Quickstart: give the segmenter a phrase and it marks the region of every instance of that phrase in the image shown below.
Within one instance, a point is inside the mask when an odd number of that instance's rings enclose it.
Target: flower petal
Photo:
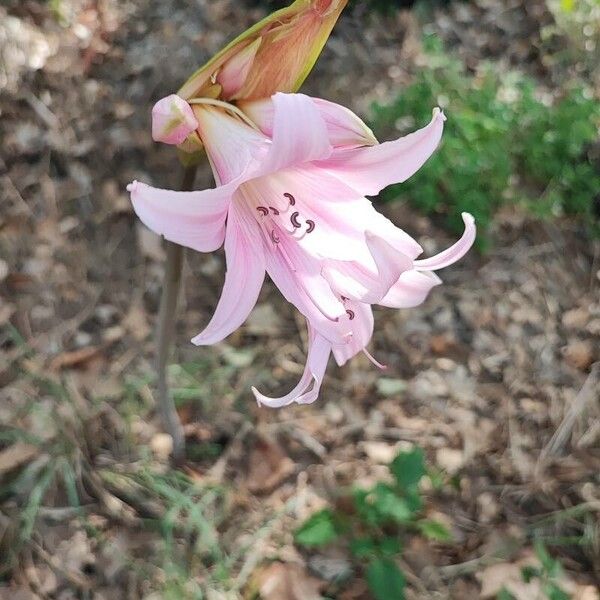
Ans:
[[[341,344],[351,329],[338,320],[345,318],[345,308],[339,299],[335,296],[326,280],[320,276],[319,267],[314,268],[310,274],[299,273],[291,258],[278,248],[277,251],[266,253],[267,272],[284,297],[302,313],[313,328],[331,342]],[[325,315],[325,309],[329,312],[335,310],[335,314]],[[328,292],[329,296],[326,301],[323,297]]]
[[[323,274],[335,291],[342,296],[354,300],[371,304],[379,302],[399,278],[401,273],[412,268],[413,260],[408,256],[396,250],[382,238],[367,231],[365,236],[367,245],[377,269],[371,269],[357,261],[341,261],[325,260]]]
[[[201,191],[185,192],[167,190],[155,188],[140,182],[135,181],[128,186],[134,210],[140,219],[149,229],[163,236],[168,240],[201,252],[210,252],[222,246],[225,234],[225,222],[231,198],[238,184],[235,180],[229,185]]]
[[[222,96],[228,98],[232,98],[243,86],[246,80],[262,42],[262,37],[258,38],[229,59],[218,72],[216,79],[218,83],[222,86]]]
[[[185,100],[174,94],[172,94],[156,102],[152,110],[152,137],[154,141],[175,145],[181,144],[187,137],[192,132],[196,129],[198,124],[191,107]]]
[[[262,244],[257,231],[253,231],[239,217],[236,213],[235,205],[233,203],[228,218],[225,248],[227,269],[222,294],[214,314],[204,331],[191,340],[193,344],[200,345],[209,345],[219,342],[236,330],[246,319],[256,303],[264,280],[265,270],[265,260]]]
[[[356,260],[362,264],[375,266],[365,240],[366,231],[383,238],[389,245],[411,258],[415,258],[423,252],[421,246],[413,239],[376,210],[372,203],[329,173],[312,165],[306,165],[302,167],[286,169],[245,183],[243,187],[253,204],[271,205],[280,211],[279,222],[289,231],[294,230],[294,236],[302,248],[314,257],[348,261]],[[290,205],[290,195],[295,203]],[[313,224],[308,232],[311,220]]]
[[[345,150],[337,150],[327,159],[319,161],[318,165],[332,173],[361,194],[368,195],[375,195],[388,185],[403,182],[413,175],[427,160],[437,148],[441,138],[445,116],[436,108],[430,123],[425,127],[397,140],[369,147]]]
[[[325,123],[329,143],[335,148],[348,148],[361,146],[374,145],[378,143],[371,129],[356,115],[344,106],[319,98],[311,98]],[[271,98],[240,102],[238,105],[261,130],[268,136],[272,136],[273,132],[275,109],[274,104]]]
[[[331,351],[331,344],[309,325],[309,348],[306,366],[299,382],[290,393],[278,398],[274,398],[266,396],[253,387],[252,391],[259,405],[264,405],[273,408],[283,407],[293,403],[306,404],[314,402],[317,398],[326,369]]]
[[[194,114],[198,122],[198,132],[206,149],[212,168],[215,179],[220,186],[240,177],[244,172],[249,172],[249,165],[257,164],[263,160],[267,153],[271,143],[263,134],[246,123],[238,116],[222,107],[208,104],[193,104]]]
[[[433,273],[414,270],[403,272],[399,279],[379,303],[380,305],[393,308],[410,308],[415,307],[423,303],[432,289],[443,282]]]
[[[274,109],[274,116],[272,140],[273,144],[265,163],[263,173],[273,172],[290,166],[321,159],[325,159],[331,155],[332,147],[329,142],[325,123],[315,105],[308,96],[301,94],[289,94],[277,93],[272,98]]]
[[[429,270],[433,271],[441,269],[456,262],[466,254],[474,243],[476,236],[476,228],[475,221],[472,215],[465,212],[462,216],[465,226],[465,230],[462,236],[454,245],[442,252],[430,258],[421,260],[416,260],[414,263],[415,268],[423,270]]]
[[[357,354],[363,351],[369,343],[373,334],[374,324],[374,320],[371,305],[358,302],[347,302],[346,306],[349,313],[348,318],[348,324],[351,328],[352,335],[348,337],[345,344],[341,345],[333,345],[332,350],[336,361],[339,366],[343,365]]]

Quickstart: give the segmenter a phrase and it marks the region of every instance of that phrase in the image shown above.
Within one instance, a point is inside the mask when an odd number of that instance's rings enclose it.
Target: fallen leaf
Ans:
[[[61,353],[52,360],[49,366],[51,370],[57,371],[64,368],[77,367],[81,367],[96,357],[100,353],[101,348],[97,346],[89,346],[72,351]]]
[[[593,345],[588,341],[577,341],[569,344],[562,349],[565,360],[569,365],[579,370],[583,371],[587,370],[593,361],[594,357]]]
[[[462,451],[460,450],[449,448],[439,448],[436,453],[436,460],[437,464],[451,475],[457,473],[462,467],[464,463],[464,456]]]
[[[122,324],[131,334],[137,341],[142,341],[151,333],[151,328],[148,323],[146,313],[141,304],[137,303],[132,304],[122,322]]]
[[[263,434],[258,434],[255,438],[254,445],[250,453],[248,478],[247,481],[248,489],[254,493],[265,493],[273,489],[287,477],[294,472],[295,467],[294,463],[284,452],[280,445],[275,441]]]
[[[265,569],[259,576],[259,589],[261,600],[321,600],[320,590],[323,584],[317,579],[308,575],[301,566],[292,564],[275,562]]]
[[[10,471],[30,461],[39,454],[39,449],[35,446],[21,442],[17,442],[1,451],[0,452],[0,475]]]

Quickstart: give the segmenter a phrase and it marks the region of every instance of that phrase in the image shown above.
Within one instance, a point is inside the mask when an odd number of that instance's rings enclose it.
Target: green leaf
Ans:
[[[392,557],[401,553],[402,551],[402,544],[401,540],[397,537],[383,537],[379,542],[379,551],[383,556]]]
[[[379,378],[376,384],[377,390],[381,395],[386,396],[393,396],[399,394],[403,392],[407,389],[407,385],[406,381],[401,379],[387,378]]]
[[[497,595],[495,600],[516,600],[515,596],[511,593],[504,587],[503,587]]]
[[[338,537],[338,533],[335,524],[335,516],[330,509],[324,509],[314,514],[297,529],[295,533],[295,539],[297,543],[306,546],[320,546],[328,544]]]
[[[404,591],[406,582],[403,573],[391,559],[378,559],[372,561],[367,568],[366,573],[368,586],[376,600],[404,600],[405,596]]]
[[[423,449],[415,448],[408,452],[403,452],[397,455],[389,466],[390,470],[400,487],[406,490],[415,488],[426,473]]]
[[[372,538],[358,538],[351,541],[350,546],[350,551],[355,558],[371,558],[377,554],[378,546],[377,541]]]
[[[526,566],[521,569],[521,574],[522,578],[525,583],[530,583],[532,579],[536,578],[540,576],[540,571],[538,568],[531,566]]]
[[[573,0],[561,0],[561,9],[565,12],[569,13],[573,11],[575,1]]]
[[[387,517],[399,523],[406,523],[412,520],[414,512],[405,500],[397,494],[395,490],[386,484],[382,483],[377,483],[367,500],[370,501],[377,512],[384,517]]]
[[[570,600],[571,596],[564,591],[564,590],[554,583],[549,583],[544,586],[544,590],[548,600]]]
[[[437,521],[423,519],[417,523],[417,526],[423,535],[428,539],[441,542],[447,542],[452,540],[452,536],[449,530],[441,523]]]
[[[558,577],[562,571],[560,562],[552,557],[548,552],[544,544],[540,540],[536,540],[534,544],[535,553],[543,568],[545,573],[551,577]]]

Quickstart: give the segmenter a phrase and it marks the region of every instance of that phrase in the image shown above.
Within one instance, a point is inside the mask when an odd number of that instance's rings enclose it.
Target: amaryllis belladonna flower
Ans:
[[[433,153],[441,138],[445,116],[436,108],[428,126],[395,141],[379,144],[365,124],[348,109],[333,103],[299,94],[277,94],[270,99],[244,102],[237,107],[217,101],[205,100],[184,109],[187,127],[195,127],[205,147],[217,182],[215,189],[190,192],[165,191],[135,181],[129,187],[134,208],[143,223],[169,240],[201,252],[214,251],[224,243],[227,269],[223,292],[210,323],[192,342],[202,346],[222,341],[245,321],[257,300],[266,272],[283,294],[307,319],[309,336],[308,362],[298,385],[282,398],[270,398],[252,388],[259,403],[272,407],[316,400],[331,352],[340,366],[358,353],[366,353],[373,331],[372,303],[397,308],[417,307],[441,281],[434,272],[459,260],[472,246],[476,232],[473,217],[464,212],[465,233],[456,244],[432,258],[416,259],[423,251],[416,241],[375,210],[365,195],[374,195],[389,184],[402,182],[414,174]],[[174,96],[164,102],[180,102]]]

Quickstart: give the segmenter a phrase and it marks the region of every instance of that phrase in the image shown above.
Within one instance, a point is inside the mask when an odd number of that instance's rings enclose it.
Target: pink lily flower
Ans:
[[[191,341],[198,346],[221,342],[244,322],[256,303],[266,272],[284,295],[307,319],[309,343],[307,363],[303,375],[292,391],[279,398],[270,398],[252,388],[258,403],[271,407],[310,403],[316,400],[331,353],[340,366],[362,351],[377,365],[367,350],[373,331],[372,303],[395,308],[417,307],[441,281],[434,272],[461,259],[474,243],[476,232],[473,216],[464,213],[465,232],[459,242],[434,257],[419,260],[421,245],[377,211],[364,195],[374,195],[389,184],[405,181],[423,165],[440,143],[445,117],[437,108],[429,125],[399,140],[379,144],[367,126],[346,107],[300,94],[276,94],[270,99],[244,102],[237,107],[208,99],[192,105],[199,135],[205,146],[217,183],[217,188],[191,192],[164,191],[135,181],[128,187],[135,211],[144,224],[167,239],[200,252],[211,252],[225,244],[227,271],[222,295],[209,325]]]

